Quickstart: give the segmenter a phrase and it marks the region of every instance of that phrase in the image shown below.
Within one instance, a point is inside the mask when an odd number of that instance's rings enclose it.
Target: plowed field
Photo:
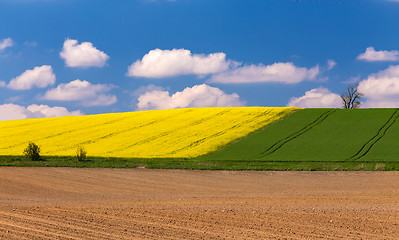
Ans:
[[[123,169],[33,168],[12,168],[2,167],[0,171],[0,239],[199,239],[388,239],[399,239],[399,172],[259,172]]]

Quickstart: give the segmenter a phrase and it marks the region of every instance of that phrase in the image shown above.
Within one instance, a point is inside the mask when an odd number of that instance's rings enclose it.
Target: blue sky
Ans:
[[[363,101],[362,107],[399,107],[399,1],[387,0],[346,0],[292,1],[270,0],[265,1],[213,0],[177,0],[173,1],[155,0],[120,1],[98,0],[0,0],[0,120],[39,117],[44,117],[186,107],[245,106],[340,107],[339,96],[349,84],[359,82],[359,88],[366,96]]]

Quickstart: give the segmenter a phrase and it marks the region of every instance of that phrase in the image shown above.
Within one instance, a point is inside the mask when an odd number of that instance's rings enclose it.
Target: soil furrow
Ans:
[[[51,232],[48,228],[41,229],[36,225],[31,222],[27,223],[20,222],[19,221],[17,225],[15,222],[4,222],[0,220],[0,225],[6,226],[10,229],[14,229],[16,235],[20,235],[18,234],[25,235],[32,240],[33,238],[40,239],[60,239],[61,236],[65,239],[72,239],[74,238],[69,235],[61,234]],[[14,230],[9,230],[12,231]]]
[[[234,239],[399,239],[399,190],[397,186],[399,179],[399,173],[395,172],[262,172],[160,170],[138,169],[87,169],[65,168],[12,168],[2,167],[0,173],[0,239]]]
[[[35,229],[46,229],[46,232],[57,235],[67,238],[77,237],[83,234],[90,237],[96,239],[101,237],[105,237],[109,239],[116,239],[112,235],[101,229],[94,229],[90,222],[85,222],[87,223],[83,225],[79,225],[74,221],[63,222],[61,221],[56,221],[53,219],[53,215],[48,215],[41,218],[36,216],[25,214],[6,213],[2,212],[3,217],[0,214],[0,217],[4,218],[4,216],[8,216],[9,221],[16,222],[20,223],[25,222],[35,226]],[[75,236],[60,234],[60,232],[67,233],[74,233]]]

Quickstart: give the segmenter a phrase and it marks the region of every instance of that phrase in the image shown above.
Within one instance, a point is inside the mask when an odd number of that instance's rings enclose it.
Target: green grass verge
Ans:
[[[90,157],[86,160],[82,162],[78,162],[75,158],[54,156],[45,156],[42,161],[30,161],[22,156],[0,156],[0,166],[29,167],[67,167],[90,168],[132,168],[143,167],[153,169],[181,169],[214,170],[271,170],[275,171],[282,170],[313,171],[335,171],[339,170],[350,171],[372,171],[376,170],[381,171],[399,171],[399,161],[273,161],[251,160],[212,160],[190,159],[145,159],[123,158],[112,158]]]

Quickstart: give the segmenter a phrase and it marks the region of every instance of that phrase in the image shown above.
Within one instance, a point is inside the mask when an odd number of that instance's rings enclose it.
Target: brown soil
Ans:
[[[124,169],[26,168],[14,168],[2,167],[0,171],[0,239],[211,239],[399,239],[399,172],[248,172]]]

